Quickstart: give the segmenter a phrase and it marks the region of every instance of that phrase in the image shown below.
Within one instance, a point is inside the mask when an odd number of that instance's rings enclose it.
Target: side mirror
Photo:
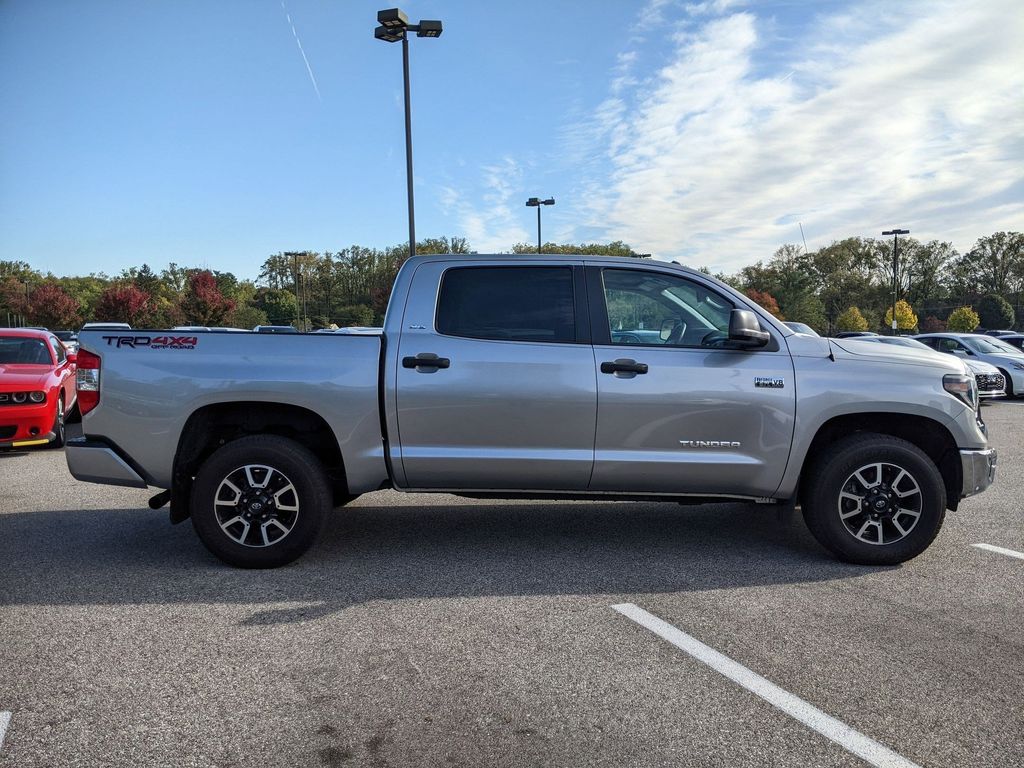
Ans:
[[[954,349],[949,351],[956,356],[961,357],[967,357],[968,353],[962,349]]]
[[[667,341],[671,336],[673,330],[676,324],[675,320],[667,319],[663,321],[660,331],[659,336],[662,341]]]
[[[70,352],[66,354],[66,362],[70,364],[77,364],[77,353],[72,353]]]
[[[740,309],[733,309],[730,314],[728,339],[732,342],[736,342],[744,346],[759,347],[767,345],[770,339],[770,334],[761,328],[756,316],[752,311]]]

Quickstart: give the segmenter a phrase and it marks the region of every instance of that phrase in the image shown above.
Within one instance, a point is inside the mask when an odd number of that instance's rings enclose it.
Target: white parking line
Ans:
[[[780,688],[771,682],[634,604],[628,603],[611,606],[615,610],[654,633],[713,669],[872,765],[881,768],[920,768],[917,765],[796,696]]]
[[[4,711],[0,713],[0,749],[2,747],[7,728],[11,718],[11,712]]]
[[[1024,553],[1017,551],[996,546],[983,543],[976,543],[971,546],[981,549],[993,552],[1018,559],[1024,559]]]

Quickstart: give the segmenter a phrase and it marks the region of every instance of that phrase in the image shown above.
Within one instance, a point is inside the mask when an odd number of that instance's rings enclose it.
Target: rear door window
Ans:
[[[576,325],[574,307],[573,273],[571,267],[500,267],[460,267],[447,270],[442,279],[439,295],[436,322],[437,331],[441,334],[471,338],[510,341],[571,343],[576,341]]]

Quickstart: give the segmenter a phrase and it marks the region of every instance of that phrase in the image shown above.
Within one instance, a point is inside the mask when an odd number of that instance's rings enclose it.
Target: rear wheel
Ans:
[[[235,440],[218,449],[200,468],[192,488],[192,523],[202,542],[215,556],[232,565],[245,568],[273,568],[290,563],[306,552],[313,543],[332,504],[330,484],[318,459],[305,447],[289,439],[272,435],[260,435]]]
[[[946,500],[945,485],[937,467],[927,455],[912,443],[887,435],[865,433],[852,436],[830,446],[825,455],[810,468],[810,480],[804,496],[803,515],[810,531],[820,543],[842,560],[865,565],[892,565],[909,560],[924,551],[938,534],[945,516]]]

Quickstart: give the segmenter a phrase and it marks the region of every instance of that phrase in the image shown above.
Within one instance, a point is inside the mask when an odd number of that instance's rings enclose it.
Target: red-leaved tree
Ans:
[[[103,291],[95,310],[95,320],[102,322],[126,322],[135,327],[145,327],[149,322],[152,309],[152,299],[150,294],[138,288],[131,283],[121,283],[112,286]]]
[[[778,319],[783,320],[785,319],[781,313],[777,301],[770,293],[753,289],[748,289],[745,292],[748,297]]]
[[[208,269],[190,274],[181,304],[181,308],[188,322],[192,324],[207,326],[221,326],[235,307],[235,302],[223,296],[212,273]]]
[[[81,308],[79,302],[69,295],[58,285],[52,282],[47,282],[32,291],[29,299],[27,316],[30,324],[44,326],[52,330],[77,328],[81,322]]]

